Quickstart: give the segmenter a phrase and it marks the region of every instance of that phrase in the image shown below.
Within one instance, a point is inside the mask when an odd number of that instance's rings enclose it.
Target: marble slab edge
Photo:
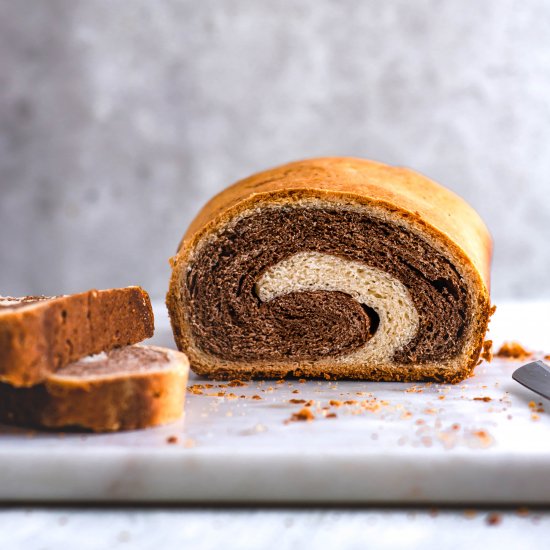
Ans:
[[[247,453],[246,457],[232,450],[206,453],[177,449],[169,451],[112,449],[107,453],[91,449],[82,454],[52,449],[39,458],[36,453],[11,449],[9,453],[0,451],[0,502],[93,502],[188,503],[341,504],[395,503],[537,505],[550,504],[550,481],[547,456],[508,455],[505,461],[492,456],[483,457],[467,451],[449,456],[426,456],[422,460],[418,453],[403,457],[348,452],[306,453]]]

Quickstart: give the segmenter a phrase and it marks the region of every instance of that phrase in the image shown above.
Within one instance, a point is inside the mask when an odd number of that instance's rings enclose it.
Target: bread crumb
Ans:
[[[342,401],[336,400],[330,400],[329,403],[331,406],[340,407],[342,405]]]
[[[253,395],[252,398],[254,400],[260,400],[262,399],[261,396],[257,395]]]
[[[196,385],[189,386],[187,389],[187,391],[193,394],[198,395],[203,395],[203,392],[204,386],[200,384],[194,384]]]
[[[499,525],[502,521],[502,517],[500,514],[496,513],[490,513],[486,518],[486,523],[491,526],[495,526]]]
[[[179,440],[177,436],[173,435],[168,437],[167,436],[166,442],[169,444],[174,444],[178,443]]]
[[[298,382],[302,384],[305,383],[306,383],[306,379],[301,378],[301,379],[298,380]]]
[[[466,518],[471,519],[475,518],[477,515],[477,511],[472,509],[467,509],[463,511]]]
[[[529,510],[527,507],[520,507],[516,510],[516,514],[521,517],[525,517],[528,516],[530,511]]]
[[[405,390],[404,389],[405,393],[423,393],[423,389],[415,385],[410,387]]]
[[[300,391],[296,389],[291,392],[294,394],[299,394],[300,392]]]
[[[524,348],[519,342],[515,341],[509,342],[504,342],[496,354],[496,356],[500,358],[504,358],[522,360],[529,357],[533,355],[533,353]]]
[[[337,414],[333,412],[332,413],[328,413],[326,416],[326,418],[337,418]]]
[[[441,395],[437,397],[439,398],[437,399],[441,400],[445,400],[446,396],[445,395]]]
[[[491,340],[487,340],[483,342],[481,355],[481,359],[485,360],[487,362],[491,362],[493,357],[493,341]]]
[[[303,399],[290,399],[289,402],[293,404],[298,404],[305,403],[307,402]]]
[[[231,381],[228,384],[229,387],[245,387],[248,385],[242,381],[238,379],[236,379]]]
[[[354,400],[346,400],[345,402],[344,400],[344,405],[354,405],[358,403],[358,401]]]
[[[472,434],[476,439],[479,444],[482,446],[480,447],[486,448],[490,446],[493,442],[493,438],[492,437],[487,431],[482,429],[482,430],[473,431]]]
[[[277,380],[276,383],[277,384],[282,384],[286,381],[283,379],[279,379],[281,380]]]
[[[305,407],[310,407],[314,405],[315,403],[315,401],[314,400],[310,400],[305,403]]]
[[[483,397],[474,397],[473,400],[475,401],[479,401],[488,402],[492,401],[491,397],[485,396]]]
[[[303,408],[297,412],[292,414],[290,418],[287,422],[307,421],[308,422],[312,421],[316,418],[315,417],[309,408],[303,407],[305,408]]]

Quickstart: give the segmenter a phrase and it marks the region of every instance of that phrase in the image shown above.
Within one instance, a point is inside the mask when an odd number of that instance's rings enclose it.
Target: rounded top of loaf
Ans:
[[[308,196],[380,206],[405,216],[444,235],[458,247],[473,264],[488,288],[492,243],[488,229],[476,211],[465,201],[453,192],[424,176],[410,169],[357,158],[343,157],[324,157],[293,162],[252,175],[228,187],[212,198],[202,209],[190,225],[179,247],[187,248],[208,227],[212,230],[227,221],[237,213],[263,201],[276,201]]]

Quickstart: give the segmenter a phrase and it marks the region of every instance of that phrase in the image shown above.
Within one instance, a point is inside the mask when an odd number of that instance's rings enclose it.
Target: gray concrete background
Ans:
[[[167,260],[197,209],[220,188],[257,170],[300,158],[323,155],[352,155],[413,167],[455,190],[475,206],[487,222],[496,240],[493,285],[495,297],[550,297],[550,3],[543,1],[486,0],[481,2],[427,0],[349,1],[144,1],[0,1],[0,293],[14,294],[70,292],[88,288],[141,284],[157,297],[165,295],[169,273]]]

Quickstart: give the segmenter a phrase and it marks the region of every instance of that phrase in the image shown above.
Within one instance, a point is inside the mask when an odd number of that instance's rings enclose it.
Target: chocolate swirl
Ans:
[[[445,256],[420,236],[405,227],[373,215],[367,210],[343,208],[326,203],[322,206],[273,205],[252,211],[224,227],[217,234],[201,244],[190,258],[182,290],[188,326],[195,346],[203,352],[227,361],[250,362],[266,360],[277,362],[341,358],[368,345],[378,328],[380,313],[342,292],[321,290],[288,293],[263,302],[257,292],[257,282],[269,268],[299,253],[316,252],[360,263],[390,275],[406,288],[418,315],[418,328],[408,342],[393,352],[393,361],[407,364],[446,360],[455,357],[463,348],[465,327],[469,319],[467,288],[460,274]]]

